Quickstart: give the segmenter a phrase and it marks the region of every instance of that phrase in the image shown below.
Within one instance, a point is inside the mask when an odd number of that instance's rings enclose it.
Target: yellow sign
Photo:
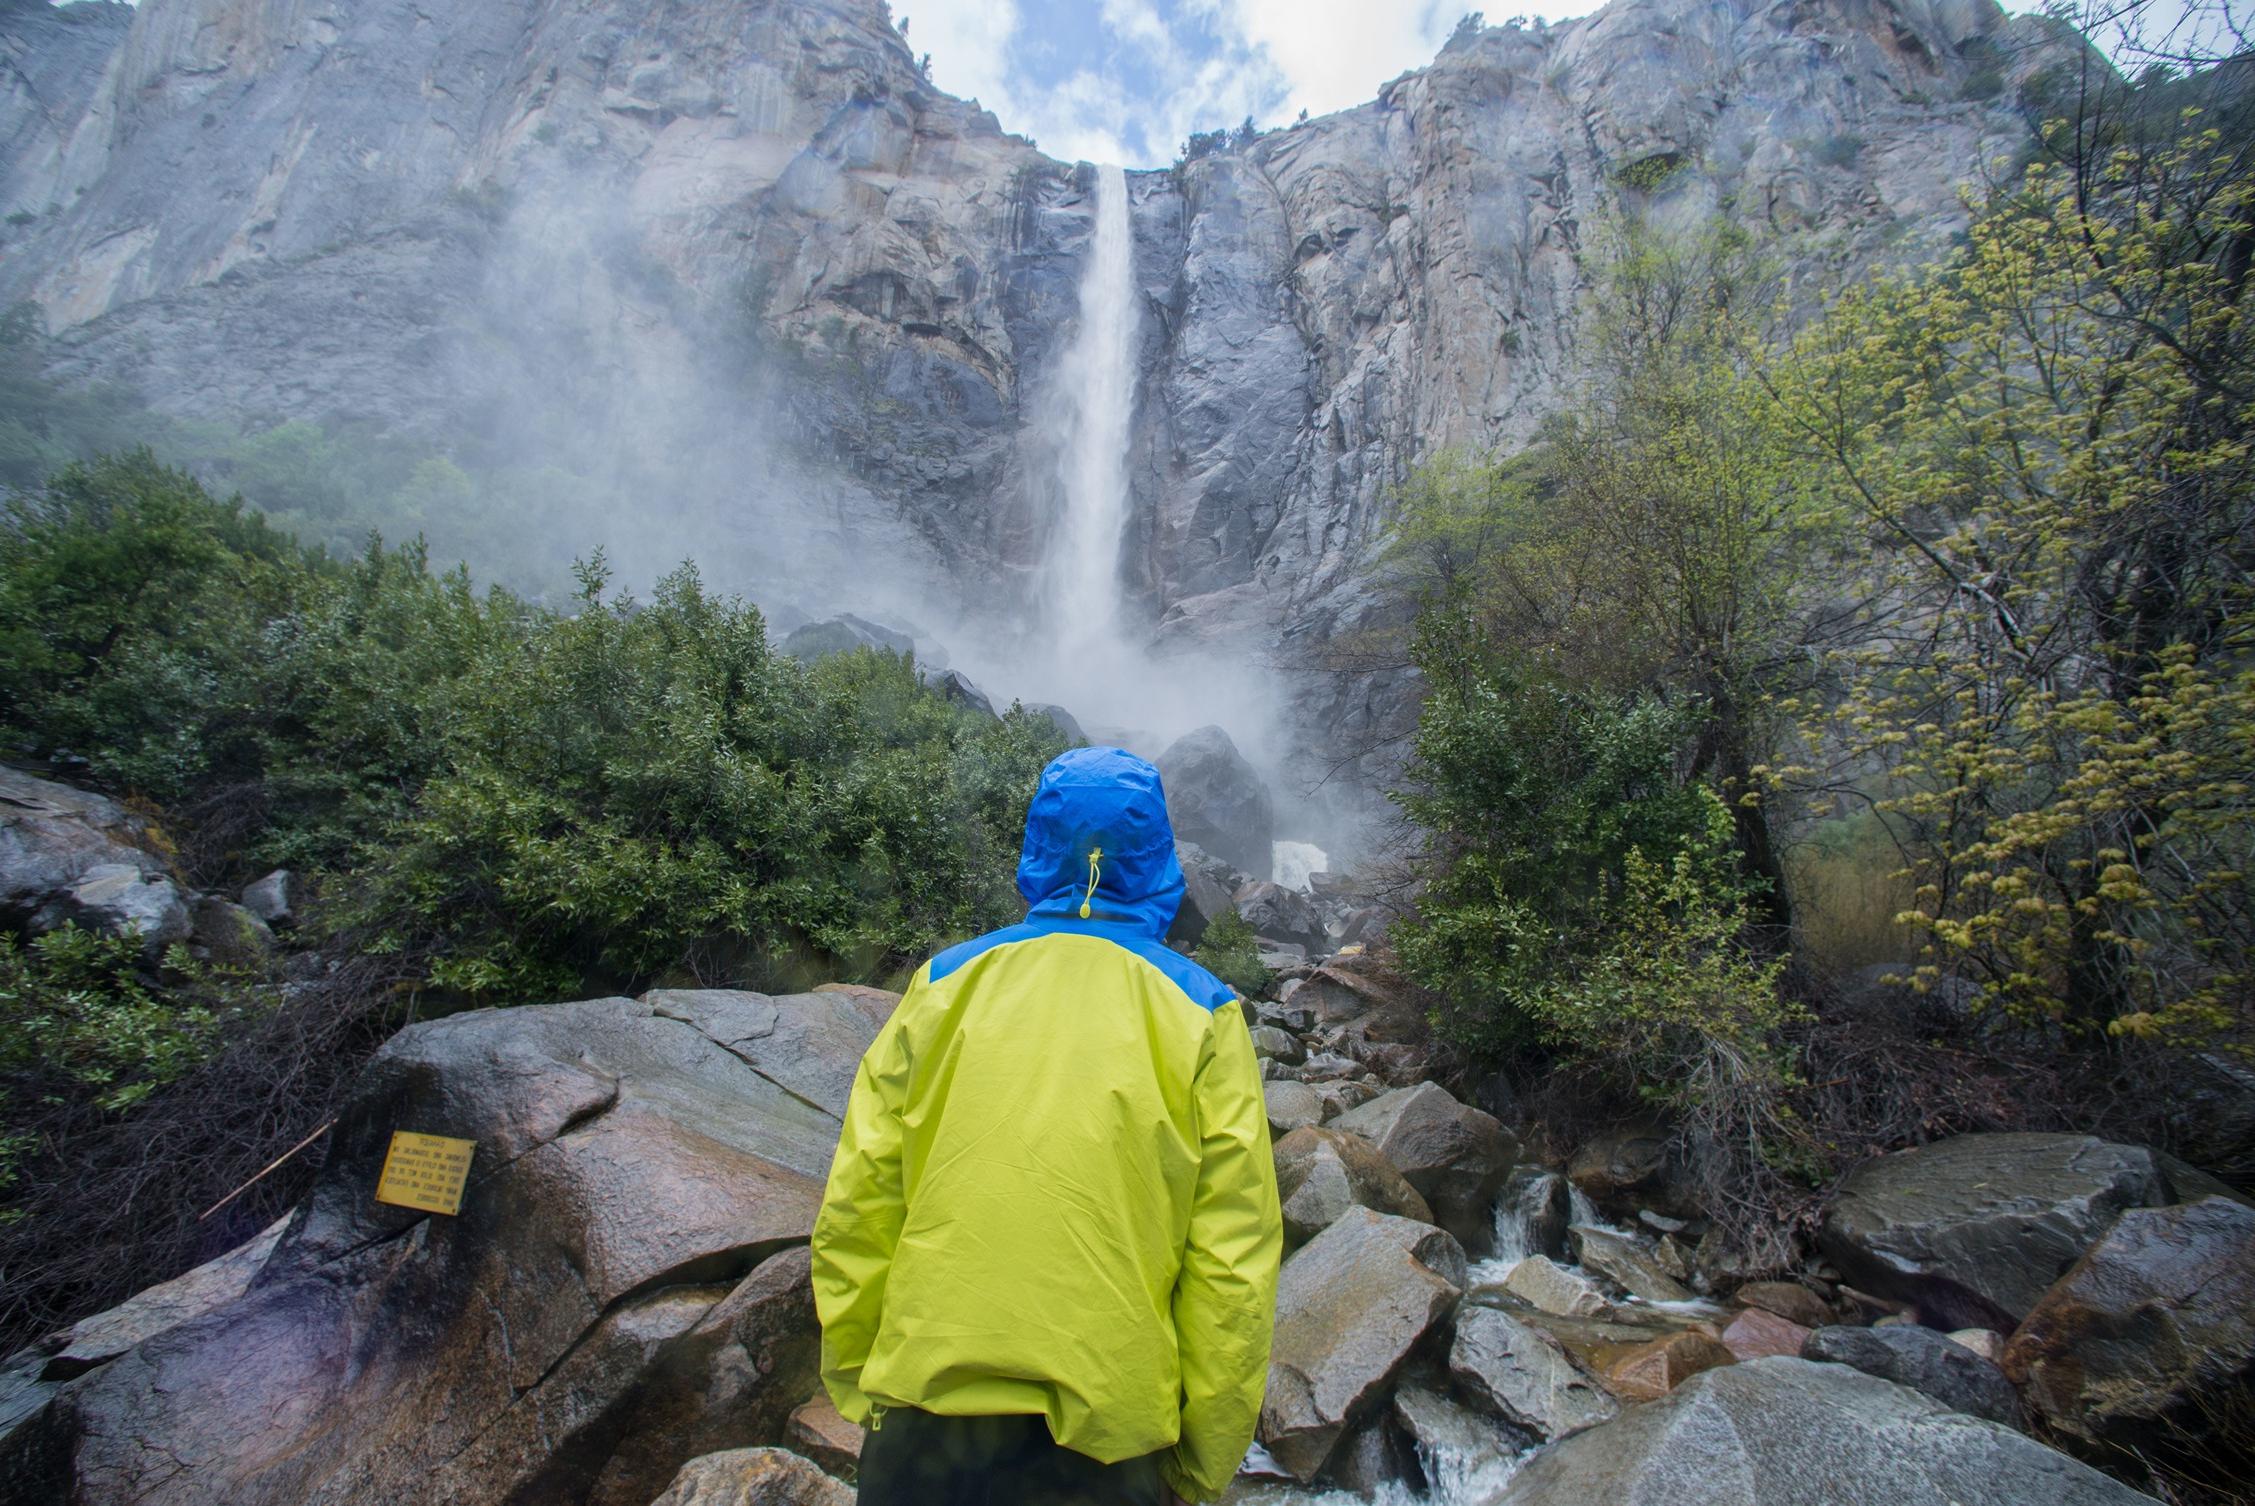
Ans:
[[[458,1214],[476,1142],[471,1140],[401,1131],[394,1134],[376,1189],[376,1199],[383,1203],[449,1215]]]

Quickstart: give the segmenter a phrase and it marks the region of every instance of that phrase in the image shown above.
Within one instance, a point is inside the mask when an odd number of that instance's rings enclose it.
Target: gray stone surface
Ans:
[[[1177,836],[1261,881],[1272,871],[1273,817],[1269,789],[1222,727],[1209,725],[1180,736],[1154,760],[1163,778],[1170,817]]]
[[[114,800],[0,766],[0,921],[42,932],[69,924],[111,935],[139,935],[151,956],[191,935],[194,919],[186,896],[154,855],[140,844],[150,837],[147,823]]]
[[[1588,1225],[1573,1225],[1568,1232],[1579,1265],[1611,1281],[1635,1297],[1651,1302],[1689,1301],[1694,1294],[1662,1269],[1657,1259],[1639,1244],[1609,1229]]]
[[[1425,1201],[1384,1158],[1359,1136],[1313,1126],[1296,1129],[1274,1144],[1278,1188],[1287,1241],[1297,1246],[1338,1220],[1351,1207],[1361,1207],[1430,1224],[1432,1215]]]
[[[1426,1082],[1389,1091],[1333,1120],[1333,1126],[1368,1138],[1431,1204],[1436,1220],[1477,1256],[1487,1253],[1494,1241],[1493,1205],[1496,1194],[1517,1159],[1518,1143],[1493,1117],[1461,1103],[1436,1084]]]
[[[1856,1287],[1920,1305],[1920,1318],[1937,1327],[1983,1326],[2009,1332],[2044,1293],[2126,1210],[2171,1202],[2168,1184],[2150,1151],[2079,1135],[2024,1133],[1961,1136],[1871,1160],[1847,1177],[1826,1218],[1821,1237],[1825,1251]]]
[[[1404,1384],[1394,1394],[1392,1410],[1393,1419],[1414,1444],[1421,1460],[1431,1461],[1434,1472],[1454,1478],[1495,1464],[1521,1450],[1524,1440],[1495,1421],[1475,1413],[1442,1392],[1421,1385]]]
[[[1178,840],[1176,844],[1177,861],[1185,876],[1185,894],[1168,933],[1168,940],[1194,946],[1201,940],[1208,925],[1233,908],[1233,894],[1243,881],[1242,874],[1195,844]]]
[[[914,654],[915,644],[913,637],[849,613],[797,627],[781,641],[780,651],[795,658],[810,661],[863,648],[898,654]]]
[[[1290,1066],[1305,1060],[1306,1050],[1301,1041],[1289,1032],[1275,1026],[1262,1024],[1251,1027],[1250,1034],[1256,1054],[1260,1057],[1274,1059]]]
[[[1429,1226],[1355,1207],[1288,1259],[1281,1270],[1270,1369],[1257,1437],[1280,1464],[1304,1483],[1316,1475],[1346,1432],[1381,1406],[1396,1375],[1427,1334],[1446,1319],[1460,1295],[1465,1272],[1464,1252],[1448,1234]]]
[[[1294,1080],[1274,1080],[1263,1085],[1267,1115],[1273,1136],[1279,1140],[1302,1127],[1320,1124],[1330,1115],[1316,1089],[1308,1084]]]
[[[1948,1409],[1917,1393],[1843,1367],[1779,1357],[1709,1370],[1657,1402],[1630,1408],[1615,1420],[1540,1452],[1489,1506],[1588,1506],[1599,1502],[1666,1503],[1670,1506],[1874,1506],[2152,1506],[2151,1498],[2011,1429]]]
[[[1913,1389],[1948,1407],[2012,1427],[2023,1427],[2024,1417],[2019,1397],[2001,1368],[1941,1332],[1913,1325],[1866,1328],[1832,1326],[1813,1330],[1803,1342],[1800,1353],[1807,1360],[1842,1364]]]
[[[248,885],[242,892],[241,903],[246,910],[270,926],[287,924],[294,919],[294,906],[299,885],[295,876],[287,869],[276,869]]]
[[[1498,1207],[1519,1231],[1525,1254],[1539,1254],[1555,1259],[1564,1259],[1571,1202],[1564,1177],[1537,1166],[1521,1166],[1514,1168],[1498,1192]]]
[[[1309,949],[1324,948],[1323,925],[1314,908],[1304,896],[1268,880],[1255,880],[1240,888],[1233,897],[1234,905],[1259,936],[1300,949],[1302,954],[1289,960],[1303,962]]]
[[[1612,1419],[1620,1408],[1608,1391],[1574,1361],[1560,1342],[1549,1333],[1490,1306],[1467,1305],[1459,1309],[1448,1365],[1457,1389],[1497,1417],[1541,1440],[1561,1438]]]
[[[855,1492],[804,1457],[778,1448],[744,1448],[701,1456],[684,1464],[664,1493],[651,1502],[649,1506],[854,1506]]]
[[[1543,1311],[1566,1317],[1590,1317],[1604,1313],[1610,1305],[1602,1288],[1584,1274],[1537,1254],[1517,1262],[1504,1278],[1505,1290]]]

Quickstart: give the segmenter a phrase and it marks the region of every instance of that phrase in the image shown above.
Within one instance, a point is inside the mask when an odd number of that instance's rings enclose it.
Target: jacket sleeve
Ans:
[[[1227,1488],[1255,1434],[1265,1390],[1282,1242],[1282,1229],[1261,1077],[1240,1006],[1232,1003],[1215,1012],[1211,1049],[1194,1082],[1203,1157],[1183,1260],[1172,1301],[1183,1391],[1180,1438],[1161,1468],[1169,1486],[1189,1501],[1213,1500]]]
[[[909,1000],[905,999],[861,1060],[851,1093],[841,1135],[811,1239],[812,1282],[821,1329],[821,1371],[825,1386],[838,1411],[851,1422],[867,1424],[872,1406],[859,1381],[879,1328],[888,1275],[904,1218],[901,1112],[908,1078],[908,1055],[902,1023]]]

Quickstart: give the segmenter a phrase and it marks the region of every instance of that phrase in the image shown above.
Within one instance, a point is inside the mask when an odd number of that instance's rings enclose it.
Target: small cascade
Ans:
[[[1569,1182],[1568,1188],[1569,1202],[1569,1224],[1608,1227],[1593,1203],[1581,1189]]]
[[[1305,841],[1281,840],[1271,843],[1272,863],[1271,880],[1284,888],[1303,893],[1312,893],[1311,875],[1328,871],[1328,856],[1322,848]]]
[[[1500,1286],[1514,1267],[1533,1253],[1527,1208],[1499,1198],[1494,1211],[1494,1247],[1491,1255],[1471,1265],[1468,1272],[1469,1287]]]

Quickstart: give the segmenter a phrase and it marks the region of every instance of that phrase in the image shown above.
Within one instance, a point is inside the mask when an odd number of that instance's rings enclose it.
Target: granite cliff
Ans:
[[[163,412],[243,426],[299,418],[417,436],[447,450],[534,451],[623,498],[587,525],[634,576],[695,553],[711,577],[791,616],[856,605],[949,625],[959,660],[1008,696],[1007,658],[975,640],[1025,631],[1058,486],[1052,386],[1092,228],[1093,169],[1060,162],[925,80],[879,0],[363,0],[147,0],[139,7],[1,0],[0,304],[37,302],[56,378],[129,382]],[[1511,444],[1572,398],[1593,265],[1624,217],[1685,226],[1717,214],[1785,237],[1805,289],[1938,248],[1965,223],[1960,186],[2008,167],[2030,138],[2015,92],[2058,44],[2040,22],[2007,19],[1989,0],[1618,0],[1583,21],[1468,31],[1366,104],[1173,169],[1129,173],[1139,349],[1122,583],[1128,618],[1158,649],[1278,665],[1291,713],[1248,741],[1271,755],[1347,745],[1403,706],[1399,680],[1300,671],[1373,609],[1366,572],[1397,482],[1437,446]]]

